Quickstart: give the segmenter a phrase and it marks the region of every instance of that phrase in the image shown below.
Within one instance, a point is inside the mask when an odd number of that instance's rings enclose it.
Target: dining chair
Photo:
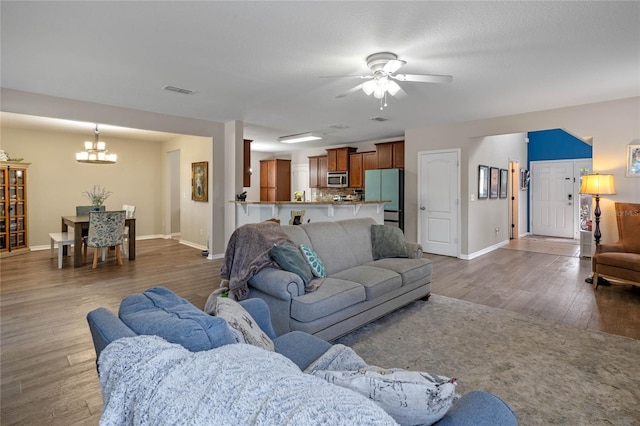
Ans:
[[[128,255],[129,233],[129,227],[125,225],[124,231],[123,248],[123,253],[126,257]],[[126,218],[129,219],[134,218],[135,216],[136,207],[132,205],[123,204],[122,208],[126,213]]]
[[[89,216],[90,212],[94,211],[95,207],[92,205],[88,205],[90,206],[76,206],[76,216]],[[82,237],[83,245],[82,249],[86,254],[86,246],[84,246],[85,241],[87,236],[88,236],[88,229],[83,229],[82,232]],[[105,211],[106,210],[104,205],[103,205],[98,208],[100,212],[101,211]]]
[[[121,251],[123,241],[126,211],[122,210],[118,211],[90,212],[89,229],[85,244],[84,257],[85,264],[87,260],[87,247],[94,248],[92,269],[96,269],[100,250],[115,246],[115,252],[117,261],[119,265],[123,265]]]

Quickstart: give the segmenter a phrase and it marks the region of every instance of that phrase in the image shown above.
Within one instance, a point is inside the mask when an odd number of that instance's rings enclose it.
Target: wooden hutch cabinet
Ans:
[[[291,186],[290,182],[291,176],[291,160],[275,159],[270,160],[264,160],[260,161],[260,201],[291,201]]]
[[[404,141],[398,141],[396,142],[389,142],[376,144],[377,158],[377,169],[398,168],[404,169]]]
[[[314,156],[308,157],[309,161],[309,188],[323,188],[327,187],[328,155],[324,155],[322,156]]]
[[[28,244],[28,234],[27,227],[28,223],[27,212],[27,169],[30,163],[24,163],[0,162],[0,258],[25,253],[29,251]]]

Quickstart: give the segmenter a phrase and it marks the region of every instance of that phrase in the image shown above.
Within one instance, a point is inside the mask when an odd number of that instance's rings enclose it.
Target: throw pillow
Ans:
[[[279,245],[275,245],[271,250],[271,256],[282,269],[296,274],[300,276],[305,286],[307,286],[314,277],[310,266],[298,247],[291,243],[286,242]]]
[[[408,257],[406,247],[405,239],[402,230],[396,227],[385,225],[371,225],[372,254],[374,260],[393,257]]]
[[[440,376],[433,376],[429,373],[396,369],[384,369],[371,366],[355,371],[332,371],[322,370],[312,373],[316,376],[324,379],[331,383],[350,389],[373,400],[401,425],[430,425],[441,419],[458,397],[455,392],[456,380]]]
[[[322,278],[326,277],[326,270],[324,265],[322,261],[315,251],[310,247],[304,244],[300,244],[300,248],[311,268],[313,275],[317,277]]]
[[[274,351],[274,343],[259,327],[250,314],[237,302],[227,297],[218,297],[214,311],[214,315],[224,319],[230,327],[240,333],[244,341],[249,344],[256,346],[269,351]]]

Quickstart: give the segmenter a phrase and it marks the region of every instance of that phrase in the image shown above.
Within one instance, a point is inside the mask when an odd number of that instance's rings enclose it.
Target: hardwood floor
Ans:
[[[102,402],[92,343],[85,317],[88,311],[101,306],[117,311],[121,298],[156,285],[166,286],[199,307],[203,307],[207,297],[218,285],[221,260],[209,261],[201,256],[200,251],[169,240],[141,240],[137,244],[137,259],[120,266],[112,259],[92,270],[90,265],[76,269],[69,267],[69,259],[65,259],[64,269],[57,269],[57,259],[50,259],[48,250],[0,260],[0,342],[1,346],[0,383],[1,402],[0,423],[4,425],[96,425],[99,420]],[[596,291],[583,281],[590,271],[590,260],[570,256],[505,249],[500,249],[470,261],[441,256],[427,255],[434,262],[433,293],[550,319],[586,329],[597,330],[640,339],[640,289],[616,286],[600,288]]]

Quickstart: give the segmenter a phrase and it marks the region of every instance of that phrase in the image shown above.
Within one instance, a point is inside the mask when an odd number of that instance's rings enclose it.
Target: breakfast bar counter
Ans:
[[[251,223],[257,223],[272,219],[279,219],[281,224],[298,224],[310,222],[334,221],[358,217],[370,217],[380,224],[384,224],[384,205],[386,201],[276,201],[272,202],[252,201],[229,201],[236,204],[236,227]]]

